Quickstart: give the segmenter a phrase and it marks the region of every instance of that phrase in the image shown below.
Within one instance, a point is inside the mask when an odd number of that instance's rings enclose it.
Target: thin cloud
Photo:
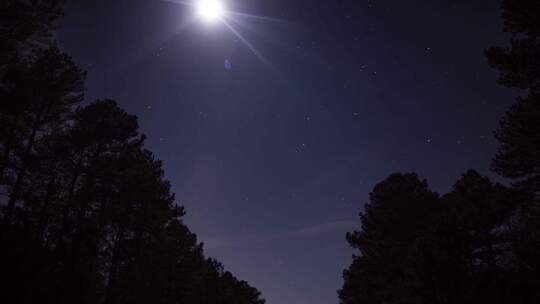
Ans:
[[[229,247],[234,247],[272,242],[305,238],[320,234],[336,232],[340,232],[351,231],[358,228],[358,223],[350,220],[341,220],[337,221],[324,223],[298,229],[275,234],[259,235],[251,235],[227,237],[201,236],[205,249],[213,249]]]

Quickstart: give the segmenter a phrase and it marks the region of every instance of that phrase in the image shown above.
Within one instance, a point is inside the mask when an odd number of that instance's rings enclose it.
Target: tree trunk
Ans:
[[[4,175],[8,166],[9,166],[10,161],[9,158],[11,151],[11,140],[8,140],[5,145],[4,148],[3,162],[0,168],[0,184],[3,184],[4,179]]]
[[[122,241],[123,241],[125,231],[125,227],[123,225],[117,233],[116,242],[114,246],[113,251],[111,262],[108,271],[107,285],[105,291],[105,296],[102,304],[107,304],[111,303],[113,295],[114,290],[114,286],[116,282],[118,264],[120,259],[120,253],[119,253]]]
[[[75,190],[76,185],[79,178],[82,173],[76,171],[70,183],[70,184],[66,201],[64,206],[62,209],[62,217],[60,229],[57,236],[57,247],[61,247],[63,236],[65,234],[67,234],[69,213],[70,208]],[[79,164],[83,161],[81,157]],[[78,170],[79,165],[77,165],[76,170]]]
[[[43,238],[48,220],[48,213],[52,198],[55,184],[56,180],[56,173],[53,173],[49,180],[47,187],[46,193],[42,208],[41,208],[39,216],[37,232],[38,240],[43,242]]]
[[[87,198],[82,199],[77,216],[77,233],[82,234],[83,226],[83,222],[86,216],[86,211],[87,213],[90,203],[90,197],[85,197]],[[85,186],[86,188],[95,187],[95,172],[91,174],[87,174]],[[102,149],[100,145],[96,150],[90,162],[89,161],[91,168],[95,164],[97,159],[101,154]],[[79,235],[79,239],[76,241],[80,242],[82,235]]]
[[[9,196],[9,200],[6,208],[6,212],[4,216],[3,222],[4,226],[10,224],[13,214],[15,207],[15,205],[19,198],[22,187],[23,179],[26,172],[29,166],[30,154],[35,142],[40,123],[41,118],[39,116],[34,125],[23,156],[23,161],[21,167],[18,171],[15,183]]]

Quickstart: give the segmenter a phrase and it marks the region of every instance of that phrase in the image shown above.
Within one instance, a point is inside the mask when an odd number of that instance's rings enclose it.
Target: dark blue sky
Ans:
[[[60,43],[88,73],[87,99],[112,98],[129,111],[139,116],[141,127],[148,136],[147,146],[164,162],[166,173],[180,202],[187,210],[186,222],[205,244],[207,255],[217,258],[230,270],[262,291],[269,304],[326,304],[338,302],[336,291],[341,285],[341,271],[350,264],[353,252],[344,240],[345,233],[357,227],[357,214],[367,200],[370,188],[394,171],[416,171],[442,194],[465,169],[472,167],[488,175],[489,161],[496,147],[492,134],[500,115],[512,101],[511,92],[496,85],[496,73],[487,66],[482,52],[485,47],[504,42],[498,1],[478,0],[415,0],[330,1],[314,0],[226,0],[227,7],[234,11],[271,17],[281,21],[235,16],[231,24],[264,58],[259,58],[223,24],[205,24],[195,20],[192,8],[159,0],[71,0],[59,37]]]

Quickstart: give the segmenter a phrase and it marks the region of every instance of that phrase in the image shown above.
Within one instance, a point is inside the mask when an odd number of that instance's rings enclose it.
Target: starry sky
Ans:
[[[374,185],[394,171],[417,171],[437,191],[444,193],[464,170],[471,167],[489,176],[489,161],[497,146],[492,133],[501,114],[512,101],[512,92],[496,85],[496,72],[488,68],[482,49],[495,44],[503,44],[508,39],[501,31],[499,2],[490,0],[225,0],[227,9],[233,12],[228,23],[234,31],[223,23],[205,24],[196,18],[192,7],[161,0],[70,0],[58,37],[60,44],[88,74],[86,99],[113,98],[129,112],[138,115],[142,131],[148,135],[147,145],[164,163],[165,170],[179,201],[187,210],[185,221],[204,243],[207,255],[217,258],[233,273],[261,290],[269,304],[321,304],[338,303],[336,291],[342,284],[341,272],[350,264],[353,251],[345,242],[345,233],[359,227],[357,216]]]

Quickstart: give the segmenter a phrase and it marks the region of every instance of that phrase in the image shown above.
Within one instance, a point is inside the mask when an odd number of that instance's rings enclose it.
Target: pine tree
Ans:
[[[439,203],[439,199],[437,194],[428,189],[427,183],[418,179],[417,174],[393,174],[376,186],[370,194],[370,201],[365,207],[365,212],[360,214],[362,229],[347,235],[347,239],[352,247],[360,250],[360,255],[354,257],[351,267],[344,272],[344,287],[338,292],[342,303],[346,304],[369,303],[421,303],[412,286],[411,274],[406,263],[410,259],[408,255],[414,247],[415,242],[427,231],[434,222]]]
[[[63,15],[63,8],[64,0],[34,0],[30,1],[22,0],[5,0],[0,3],[0,80],[6,67],[24,58],[26,53],[34,49],[46,46],[50,46],[53,42],[52,35],[52,31],[57,27],[59,18]]]
[[[512,243],[517,271],[515,279],[526,290],[525,294],[531,296],[526,300],[530,302],[540,301],[540,295],[534,291],[540,289],[540,229],[540,205],[539,201],[540,189],[540,2],[532,0],[504,0],[502,5],[503,10],[504,30],[511,34],[510,47],[493,47],[487,50],[486,55],[491,65],[501,72],[500,82],[504,85],[521,89],[522,96],[517,97],[517,102],[506,112],[495,134],[500,143],[499,150],[493,161],[493,169],[501,175],[512,180],[514,185],[520,190],[530,194],[531,198],[516,198],[521,201],[512,222]]]
[[[62,13],[63,0],[41,1],[10,0],[0,3],[0,141],[0,189],[8,200],[1,201],[0,252],[0,293],[2,301],[9,303],[77,303],[100,304],[146,303],[155,302],[167,304],[231,303],[264,304],[257,290],[225,271],[221,264],[204,256],[202,244],[183,222],[184,208],[177,205],[169,182],[165,179],[161,161],[144,147],[145,136],[140,133],[136,117],[125,112],[113,100],[99,100],[80,107],[84,90],[84,74],[68,56],[55,47],[50,35]]]
[[[39,161],[35,155],[35,145],[43,138],[58,128],[58,125],[64,123],[74,107],[82,100],[84,74],[73,62],[70,57],[54,48],[39,50],[29,59],[26,67],[12,72],[6,78],[4,84],[7,88],[4,97],[5,102],[0,110],[1,123],[5,130],[5,137],[0,139],[0,144],[3,149],[4,158],[1,170],[2,176],[9,175],[12,183],[4,184],[8,192],[8,201],[3,217],[4,225],[9,224],[12,219],[16,204],[20,199],[26,183],[26,175],[32,164]],[[7,181],[4,176],[1,181]]]
[[[497,131],[496,136],[501,145],[493,163],[493,169],[502,176],[513,179],[517,186],[532,192],[540,192],[540,2],[533,0],[504,0],[502,7],[503,11],[504,31],[510,33],[510,47],[492,47],[486,50],[486,55],[491,66],[500,71],[499,82],[506,86],[520,89],[526,96],[518,97],[516,104],[511,107],[503,118]]]

